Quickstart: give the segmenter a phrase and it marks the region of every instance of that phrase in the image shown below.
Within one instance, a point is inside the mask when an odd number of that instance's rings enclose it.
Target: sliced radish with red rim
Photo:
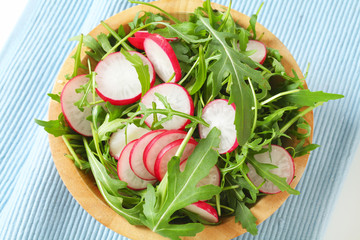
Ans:
[[[156,73],[164,82],[168,82],[171,78],[174,74],[174,76],[171,82],[178,82],[181,78],[181,69],[175,53],[168,41],[160,35],[156,34],[152,34],[145,38],[144,45],[144,49],[147,56],[153,64]]]
[[[221,131],[219,147],[217,149],[221,155],[222,154],[233,151],[238,145],[236,134],[236,129],[234,124],[235,118],[235,104],[229,104],[228,100],[222,99],[217,99],[212,101],[204,107],[201,117],[211,126],[209,127],[199,124],[199,133],[201,138],[205,138],[213,127],[217,127]]]
[[[83,97],[83,93],[77,93],[75,90],[79,88],[90,80],[84,75],[80,75],[75,77],[66,83],[61,93],[60,99],[62,111],[67,122],[72,129],[78,133],[85,136],[92,136],[90,121],[89,122],[86,118],[91,115],[91,107],[84,107],[84,111],[81,111],[77,106],[73,105]],[[87,100],[92,103],[92,95],[88,93]]]
[[[157,130],[149,132],[144,135],[138,139],[138,140],[134,145],[131,151],[130,156],[130,164],[131,168],[136,175],[141,178],[145,180],[152,180],[156,179],[146,168],[144,164],[143,155],[144,157],[144,151],[146,147],[151,141],[154,138],[160,134],[166,131],[167,130],[159,129],[161,130]]]
[[[145,38],[143,37],[129,37],[128,40],[129,41],[131,45],[140,50],[144,50],[144,44]]]
[[[181,112],[185,113],[189,115],[194,115],[194,107],[192,99],[186,89],[179,85],[174,83],[163,83],[152,88],[144,95],[141,101],[147,108],[153,108],[152,106],[153,102],[156,103],[156,109],[165,109],[163,104],[155,94],[155,92],[165,97],[167,101],[170,105],[172,109]],[[174,115],[171,120],[167,121],[161,125],[167,130],[176,129],[184,129],[185,127],[191,121],[186,118]],[[154,119],[153,115],[148,116],[144,122],[150,127],[152,126]],[[166,116],[157,113],[158,120],[160,120]]]
[[[157,157],[162,149],[167,145],[172,142],[179,139],[184,139],[187,133],[187,132],[179,130],[169,130],[156,136],[146,147],[144,151],[144,164],[146,168],[151,174],[155,176],[155,165]]]
[[[143,50],[144,50],[144,44],[145,38],[150,37],[148,36],[152,35],[152,34],[146,31],[139,31],[134,34],[134,37],[129,37],[128,40],[130,43],[131,44],[138,49]],[[166,38],[165,37],[166,41],[170,42],[178,40],[178,38],[176,37],[172,37],[170,38]]]
[[[265,163],[270,164],[277,166],[277,168],[271,169],[270,172],[279,176],[279,177],[286,178],[286,182],[289,184],[291,183],[294,177],[295,171],[295,167],[294,162],[290,154],[283,148],[277,145],[271,145],[271,152],[268,151],[263,153],[254,155],[255,160],[261,163]],[[257,174],[255,169],[252,165],[248,163],[249,170],[248,175],[249,179],[253,182],[255,186],[259,186],[265,181],[262,177]],[[270,181],[266,180],[259,190],[264,193],[273,194],[280,192],[280,189]]]
[[[160,181],[162,180],[166,173],[168,168],[167,167],[168,163],[171,159],[176,153],[180,146],[183,141],[183,139],[179,139],[179,140],[174,141],[165,146],[159,153],[156,160],[154,168],[156,178]],[[181,157],[180,159],[180,163],[185,160],[191,155],[197,144],[196,140],[190,139],[185,147]]]
[[[129,162],[129,158],[130,152],[132,148],[136,141],[135,139],[134,141],[130,142],[126,145],[122,151],[118,160],[117,170],[119,179],[127,183],[128,188],[135,190],[139,190],[144,189],[146,188],[148,184],[153,184],[157,181],[155,180],[151,181],[147,181],[140,178],[136,176],[132,170],[131,170]]]
[[[109,141],[109,147],[111,156],[113,156],[117,160],[121,152],[127,143],[139,138],[145,134],[149,132],[150,131],[144,128],[138,127],[134,124],[128,124],[126,127],[122,128],[111,134]]]
[[[211,185],[220,186],[221,178],[219,169],[215,164],[210,170],[209,174],[207,176],[200,180],[196,186],[199,187],[206,185]],[[187,160],[186,160],[180,163],[180,171],[182,171],[184,170],[186,166]]]
[[[95,69],[97,86],[96,90],[99,96],[104,100],[109,102],[114,105],[125,105],[133,103],[140,99],[142,91],[141,84],[137,73],[131,62],[127,60],[125,56],[120,51],[109,55],[103,60],[99,62]],[[130,51],[128,52],[132,55],[137,54],[142,60],[144,64],[148,66],[150,77],[150,86],[154,84],[156,78],[153,66],[147,58],[138,52]]]
[[[219,220],[217,212],[211,205],[207,203],[202,201],[198,201],[198,202],[192,204],[185,207],[183,208],[189,211],[197,214],[204,220],[211,223],[217,223]]]
[[[248,57],[252,59],[252,60],[261,64],[263,64],[266,58],[267,52],[266,46],[261,42],[256,40],[249,40],[248,44],[247,45],[246,51],[250,51],[255,50],[257,51]]]

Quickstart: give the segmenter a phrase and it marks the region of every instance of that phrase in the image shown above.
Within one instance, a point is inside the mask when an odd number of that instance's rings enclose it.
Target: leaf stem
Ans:
[[[152,4],[140,1],[129,0],[130,3],[146,5],[154,8],[160,11],[161,12],[174,22],[178,24],[182,22],[181,21],[175,17],[168,13],[162,9]]]
[[[196,126],[194,126],[190,128],[187,134],[183,140],[181,144],[177,150],[175,154],[175,156],[180,158],[182,155],[185,148],[185,147],[192,136],[196,128]]]
[[[288,129],[289,128],[300,118],[307,114],[307,113],[311,111],[315,108],[322,105],[323,103],[324,102],[319,102],[313,106],[309,107],[304,110],[300,112],[293,118],[286,123],[279,131],[281,133],[285,133]]]
[[[301,89],[293,89],[295,90],[291,90],[279,93],[271,97],[260,103],[261,107],[262,106],[273,101],[282,96],[294,93],[301,91]]]
[[[122,39],[110,26],[103,21],[101,21],[101,23],[110,33],[117,41],[121,41]],[[123,42],[122,45],[127,51],[135,51],[135,49],[133,48],[125,42]]]
[[[72,156],[76,164],[75,165],[79,166],[80,169],[84,169],[82,167],[82,162],[78,157],[70,143],[65,135],[62,135],[62,138],[65,144]]]

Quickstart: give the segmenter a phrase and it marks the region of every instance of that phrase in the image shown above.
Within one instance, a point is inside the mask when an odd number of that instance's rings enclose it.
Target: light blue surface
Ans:
[[[47,134],[41,128],[34,124],[33,118],[47,119],[49,99],[46,95],[51,89],[63,62],[76,43],[67,41],[70,37],[88,32],[103,20],[131,6],[127,1],[60,1],[30,0],[10,39],[0,54],[0,239],[126,239],[97,222],[74,200],[62,182],[55,168],[49,149]],[[259,235],[254,237],[247,233],[236,239],[321,239],[340,187],[359,141],[360,97],[360,1],[354,0],[341,1],[333,0],[306,1],[266,0],[258,21],[276,35],[288,47],[304,73],[308,61],[312,64],[307,81],[311,91],[321,90],[346,95],[344,99],[325,104],[315,111],[315,125],[314,142],[323,146],[312,153],[306,171],[297,188],[301,192],[301,196],[293,196],[272,216],[259,226]],[[234,0],[233,8],[248,15],[255,13],[262,1],[238,1]],[[215,1],[227,5],[229,1]]]

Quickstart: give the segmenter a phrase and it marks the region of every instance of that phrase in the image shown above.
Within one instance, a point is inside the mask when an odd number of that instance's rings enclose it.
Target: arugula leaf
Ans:
[[[263,88],[270,88],[269,82],[265,81],[260,72],[253,69],[257,66],[251,60],[243,54],[235,50],[227,44],[226,39],[237,37],[232,34],[224,32],[219,32],[212,28],[209,22],[209,20],[199,16],[200,21],[208,30],[212,36],[212,41],[210,42],[208,51],[211,52],[219,51],[221,54],[221,58],[210,67],[210,71],[214,73],[214,81],[221,82],[227,74],[231,75],[232,82],[230,94],[230,100],[235,103],[236,108],[235,119],[235,123],[237,134],[237,138],[239,145],[244,145],[248,140],[251,134],[254,114],[253,110],[251,109],[254,105],[252,97],[252,93],[250,87],[245,83],[244,78],[248,77],[253,81]]]
[[[290,187],[290,185],[286,182],[286,178],[282,178],[277,175],[270,172],[271,169],[277,168],[277,166],[270,164],[265,163],[261,163],[255,160],[254,157],[248,156],[247,160],[255,169],[257,174],[263,178],[268,181],[270,181],[274,184],[282,191],[287,191],[289,194],[298,195],[300,194],[300,192]]]
[[[83,36],[82,33],[79,37],[79,41],[75,54],[70,58],[73,58],[75,62],[74,65],[74,69],[72,74],[70,75],[67,74],[65,77],[68,81],[69,80],[73,78],[78,75],[78,68],[81,68],[86,69],[86,68],[81,62],[81,52],[83,41]]]
[[[321,102],[326,102],[330,100],[334,100],[343,98],[344,96],[339,94],[325,93],[321,91],[311,92],[310,90],[306,89],[285,96],[283,99],[291,104],[294,104],[299,107],[308,106],[315,106],[316,103]]]
[[[204,51],[203,47],[204,46],[200,45],[199,52],[199,59],[198,68],[196,74],[196,80],[194,84],[195,85],[192,85],[189,91],[190,95],[194,95],[197,91],[199,91],[207,79],[207,66],[205,62]]]
[[[60,93],[56,94],[50,93],[46,94],[53,100],[59,103],[60,103]]]
[[[138,78],[141,84],[142,91],[142,95],[144,95],[150,88],[150,81],[149,66],[145,64],[144,63],[142,59],[137,54],[133,54],[131,55],[130,53],[123,49],[121,49],[121,52],[125,57],[128,61],[132,63],[138,75]]]
[[[98,187],[105,200],[113,210],[122,216],[127,219],[130,224],[138,225],[142,225],[139,215],[142,209],[142,204],[141,202],[133,208],[127,209],[122,206],[123,200],[121,196],[118,192],[119,189],[126,187],[126,183],[116,179],[111,178],[106,171],[105,167],[99,162],[90,148],[87,141],[84,137],[83,140],[86,151],[89,161],[91,169]]]
[[[64,115],[61,113],[60,113],[57,120],[53,120],[45,121],[37,119],[35,119],[35,123],[45,128],[43,129],[50,134],[54,135],[56,137],[63,136],[61,135],[67,134],[71,134],[73,133],[72,129],[67,126],[65,122]]]
[[[200,187],[196,187],[197,183],[208,174],[217,161],[218,154],[213,148],[218,146],[220,133],[219,129],[213,128],[210,132],[207,138],[201,140],[190,157],[184,171],[180,172],[179,166],[180,162],[180,158],[173,158],[168,165],[168,174],[159,185],[156,192],[152,186],[148,185],[148,190],[145,195],[144,214],[142,217],[142,222],[151,229],[163,236],[178,239],[179,236],[193,236],[203,228],[201,224],[197,223],[181,224],[170,224],[169,222],[174,212],[184,207],[200,200],[208,199],[220,192],[220,188],[213,185],[208,185]]]

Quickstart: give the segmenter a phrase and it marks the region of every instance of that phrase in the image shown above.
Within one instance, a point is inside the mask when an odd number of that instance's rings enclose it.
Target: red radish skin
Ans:
[[[145,180],[154,180],[156,179],[146,168],[144,164],[143,157],[146,146],[150,143],[152,139],[160,134],[165,132],[167,130],[160,129],[159,130],[155,130],[147,133],[138,139],[138,140],[134,145],[131,151],[130,156],[130,164],[131,168],[135,174],[136,175],[141,178]]]
[[[129,37],[128,40],[129,41],[131,45],[140,50],[144,50],[144,44],[145,38],[143,37]]]
[[[194,115],[194,105],[191,97],[187,90],[181,86],[175,83],[163,83],[152,88],[144,95],[141,101],[147,108],[152,108],[152,103],[155,102],[157,109],[166,109],[162,103],[155,94],[155,92],[165,97],[173,110],[185,113],[189,115]],[[168,130],[177,129],[184,129],[187,124],[190,123],[190,120],[179,116],[173,116],[172,119],[162,124],[163,128]],[[153,115],[150,115],[145,121],[147,126],[151,127],[153,122]],[[164,116],[160,114],[157,114],[158,119],[161,120]]]
[[[221,131],[219,147],[217,149],[220,154],[224,154],[228,152],[232,152],[238,145],[236,135],[236,131],[234,123],[235,117],[235,103],[229,104],[228,100],[224,99],[216,99],[207,104],[204,108],[202,112],[202,117],[211,127],[206,127],[200,124],[199,129],[200,138],[205,138],[213,127],[217,127]]]
[[[144,49],[147,56],[153,64],[156,73],[164,82],[168,82],[175,73],[175,75],[171,81],[172,82],[178,82],[181,78],[181,68],[174,51],[169,43],[165,38],[157,34],[153,34],[145,38],[144,45]]]
[[[183,141],[183,139],[179,139],[175,141],[170,143],[163,148],[159,153],[156,160],[154,168],[155,172],[155,175],[158,180],[161,181],[165,175],[167,171],[167,167],[168,163],[175,154]],[[187,159],[192,153],[198,143],[194,140],[192,139],[191,138],[185,147],[182,155],[180,159],[180,163]]]
[[[145,148],[143,158],[145,167],[151,174],[155,176],[155,163],[158,155],[163,148],[170,143],[176,140],[180,139],[184,139],[187,133],[187,132],[179,130],[169,130],[165,132],[160,134],[153,139]]]
[[[86,118],[91,115],[91,108],[87,107],[84,107],[84,111],[80,111],[78,107],[73,104],[78,101],[83,97],[83,93],[76,93],[75,89],[81,88],[80,87],[88,82],[89,78],[86,77],[86,75],[80,75],[75,77],[66,83],[61,93],[60,99],[62,111],[67,122],[72,129],[76,132],[84,136],[92,136],[90,121],[89,122]],[[89,103],[93,101],[90,93],[87,97]]]
[[[197,214],[204,220],[211,223],[217,223],[219,220],[217,212],[211,205],[207,203],[202,201],[198,201],[198,202],[192,204],[185,207],[183,208],[189,211]]]
[[[145,134],[149,132],[150,131],[144,128],[138,127],[134,124],[130,124],[126,127],[118,130],[111,135],[109,141],[110,155],[114,157],[116,159],[118,159],[121,152],[125,146],[127,141],[128,142],[129,142],[139,138]]]
[[[267,55],[267,51],[266,47],[262,42],[255,40],[249,40],[248,44],[247,45],[246,51],[256,50],[257,51],[253,54],[249,56],[252,60],[261,64],[263,64],[265,60]]]
[[[117,170],[119,179],[127,183],[127,187],[134,190],[141,190],[146,188],[148,184],[153,184],[157,181],[155,180],[151,181],[147,181],[140,178],[136,176],[130,167],[129,160],[130,152],[133,146],[137,140],[136,140],[129,142],[124,148],[119,157],[118,161]]]
[[[139,31],[134,34],[134,37],[129,37],[128,40],[134,47],[140,50],[144,50],[144,44],[145,38],[150,37],[148,36],[152,35],[152,34],[146,31]],[[170,42],[178,40],[178,38],[177,37],[173,37],[171,38],[164,38],[169,42]]]
[[[114,105],[124,105],[131,104],[137,101],[141,98],[141,84],[136,71],[131,62],[130,63],[121,52],[116,52],[109,55],[103,60],[98,63],[95,69],[97,86],[96,91],[99,96],[105,101],[107,101]],[[133,55],[137,54],[149,68],[150,80],[150,85],[153,86],[156,78],[155,72],[152,63],[144,56],[138,52],[130,51],[128,52]]]
[[[205,185],[209,185],[211,184],[216,186],[220,186],[221,181],[221,177],[219,168],[215,165],[210,169],[210,170],[209,174],[205,177],[199,181],[199,183],[195,186],[200,187]],[[187,159],[180,163],[180,171],[182,171],[185,169],[187,161]]]
[[[151,35],[153,35],[147,31],[137,31],[134,35],[135,37],[140,38],[145,38]],[[170,42],[171,41],[175,41],[179,39],[176,37],[165,37],[166,40]]]
[[[285,149],[280,146],[276,145],[271,145],[271,149],[272,149],[271,153],[267,152],[259,154],[254,155],[255,160],[262,163],[266,163],[275,165],[279,168],[271,169],[270,172],[279,176],[286,179],[286,181],[289,185],[293,181],[295,172],[295,166],[294,161],[290,154]],[[253,182],[256,187],[263,183],[264,179],[257,174],[255,169],[252,165],[248,163],[249,170],[248,175],[249,179]],[[271,182],[270,181],[266,181],[259,190],[264,193],[271,194],[275,194],[280,192],[280,189]]]

